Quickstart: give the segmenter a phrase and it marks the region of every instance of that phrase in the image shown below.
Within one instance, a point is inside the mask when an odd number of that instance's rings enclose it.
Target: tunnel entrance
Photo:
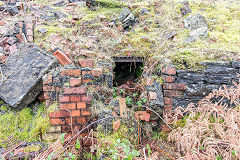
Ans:
[[[138,78],[142,75],[144,65],[143,60],[142,58],[138,57],[115,57],[114,59],[115,63],[115,67],[113,71],[114,71],[114,78],[113,83],[114,87],[116,87],[120,86],[129,82],[137,82]]]

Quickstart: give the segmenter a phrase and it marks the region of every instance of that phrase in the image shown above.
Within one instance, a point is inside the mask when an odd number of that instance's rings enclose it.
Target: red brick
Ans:
[[[81,102],[91,102],[92,100],[92,96],[88,95],[82,95],[81,100]]]
[[[161,130],[165,132],[170,132],[172,130],[166,125],[161,125]]]
[[[46,84],[51,84],[53,81],[52,75],[45,75],[43,78],[43,85]]]
[[[102,75],[103,71],[102,68],[94,68],[91,72],[92,75],[96,77]]]
[[[76,109],[76,103],[60,103],[60,110],[71,110]]]
[[[2,63],[6,62],[6,60],[7,56],[5,55],[0,55],[0,63]]]
[[[164,109],[168,110],[172,110],[173,108],[173,106],[171,105],[164,105]]]
[[[32,29],[28,29],[26,30],[27,36],[33,36],[33,30]]]
[[[86,109],[86,103],[80,102],[78,103],[77,104],[77,109]]]
[[[70,78],[70,86],[75,87],[76,86],[80,86],[81,84],[81,77],[77,78],[72,78],[74,77]]]
[[[164,109],[165,113],[167,114],[171,112],[173,110],[169,108],[165,108],[167,109]]]
[[[72,110],[71,112],[71,116],[74,117],[79,117],[80,115],[80,110]]]
[[[164,90],[164,96],[167,97],[179,97],[183,96],[183,92],[182,91],[174,90]]]
[[[51,92],[44,92],[43,95],[44,99],[50,99],[51,98],[50,93]]]
[[[81,95],[70,95],[70,102],[81,102]]]
[[[91,73],[91,71],[82,71],[82,74],[83,76],[88,74],[89,76]]]
[[[72,132],[72,129],[70,125],[63,125],[65,126],[61,126],[61,132],[64,133],[68,133]]]
[[[92,68],[94,64],[94,61],[92,60],[80,60],[78,61],[82,68],[83,67],[88,67]]]
[[[173,104],[173,98],[165,97],[164,98],[164,104]]]
[[[0,21],[0,26],[4,26],[6,23],[5,21]]]
[[[64,87],[64,92],[62,93],[67,94],[83,94],[87,92],[87,91],[86,87]]]
[[[67,124],[74,124],[72,125],[77,124],[86,124],[86,117],[76,117],[78,118],[74,117],[72,118],[67,118],[66,120]]]
[[[93,81],[90,79],[84,79],[83,78],[82,83],[87,83]]]
[[[175,77],[173,76],[163,76],[163,81],[167,83],[170,83],[175,82]]]
[[[60,75],[63,76],[80,76],[81,75],[81,71],[78,69],[64,69],[62,70]]]
[[[152,86],[154,82],[154,78],[150,77],[147,77],[146,80],[146,85],[148,86]]]
[[[65,95],[60,95],[59,98],[59,102],[70,102],[70,97]]]
[[[90,111],[82,110],[81,111],[81,115],[84,116],[90,116],[91,114],[91,112]]]
[[[186,84],[182,83],[166,83],[164,84],[163,85],[163,89],[172,90],[186,90]]]
[[[68,65],[72,63],[72,60],[70,58],[69,59],[67,55],[60,50],[58,50],[60,49],[56,50],[53,54],[58,60],[61,65]]]
[[[27,36],[28,43],[29,42],[33,42],[33,36],[29,35],[31,36]]]
[[[60,111],[55,111],[51,113],[49,113],[49,117],[51,118],[60,117],[66,118],[64,117],[70,117],[70,112],[69,111],[59,110]]]
[[[54,86],[50,86],[44,85],[43,87],[43,91],[54,91],[54,89],[55,91]]]
[[[152,92],[152,91],[148,93],[148,100],[156,100],[157,98],[157,93],[156,92]]]
[[[164,74],[171,75],[176,75],[176,71],[175,67],[169,66],[168,67],[164,67],[162,70],[163,75]]]
[[[9,51],[10,53],[14,53],[18,51],[17,48],[16,44],[14,44],[9,47]]]
[[[16,34],[16,37],[20,43],[24,41],[23,38],[23,37],[22,33],[18,33],[20,34]]]
[[[52,118],[54,119],[50,119],[51,126],[52,125],[64,125],[65,123],[65,121],[59,118]]]

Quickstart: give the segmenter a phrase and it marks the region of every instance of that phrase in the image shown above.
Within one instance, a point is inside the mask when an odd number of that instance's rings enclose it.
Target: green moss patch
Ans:
[[[3,147],[8,147],[10,141],[11,142],[15,141],[17,142],[26,140],[32,136],[38,133],[38,132],[45,133],[47,128],[50,126],[50,123],[48,115],[49,110],[46,108],[44,103],[40,105],[33,108],[29,108],[29,107],[23,109],[19,111],[12,109],[6,105],[0,103],[1,112],[0,113],[0,146]],[[30,140],[28,141],[32,142],[39,141],[39,136],[37,136]]]

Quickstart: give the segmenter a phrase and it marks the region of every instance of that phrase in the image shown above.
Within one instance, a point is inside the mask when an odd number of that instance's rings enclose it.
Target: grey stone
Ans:
[[[198,83],[200,84],[187,84],[186,90],[184,94],[189,97],[197,96],[198,97],[204,97],[206,96],[214,90],[216,90],[221,86],[217,85],[210,85],[202,84]]]
[[[104,80],[106,84],[107,84],[109,88],[113,88],[113,73],[106,73],[108,74],[104,74],[105,80]]]
[[[146,8],[142,8],[140,12],[141,15],[144,15],[150,11]]]
[[[173,40],[171,39],[173,39],[176,34],[177,36],[177,32],[175,31],[173,31],[169,33],[165,36],[166,38],[167,39]]]
[[[187,37],[189,38],[184,39],[184,43],[191,43],[196,41],[196,38],[192,36]]]
[[[194,37],[196,38],[201,37],[206,38],[208,33],[208,26],[204,17],[200,14],[195,14],[197,15],[190,15],[186,18],[184,20],[184,26],[188,29],[190,30],[190,34],[189,35]]]
[[[239,71],[238,70],[233,68],[223,67],[219,66],[221,67],[212,67],[205,69],[205,72],[208,74],[235,74]]]
[[[13,16],[19,13],[19,11],[17,7],[15,6],[8,6],[7,10],[9,13],[9,14]]]
[[[189,99],[185,97],[177,97],[173,98],[173,109],[178,108],[176,107],[181,107],[186,108],[190,103],[194,103],[194,104],[198,103],[201,99],[198,97],[193,97]]]
[[[106,118],[109,119],[104,119],[106,120],[100,122],[99,124],[101,125],[101,129],[103,130],[105,134],[111,132],[112,132],[113,128],[112,122],[113,120],[113,118],[109,118],[107,117],[110,117],[114,115],[112,115],[112,110],[110,109],[102,109],[98,115],[98,119],[102,119]]]
[[[28,45],[26,46],[20,46],[19,51],[14,54],[10,54],[5,64],[2,65],[2,69],[4,77],[4,81],[0,81],[0,98],[13,107],[18,107],[20,108],[29,105],[36,97],[40,92],[42,88],[41,80],[43,75],[53,66],[56,61],[56,59],[49,55],[38,47],[34,45]]]
[[[63,0],[61,1],[59,1],[53,4],[57,7],[60,7],[64,5],[65,3]]]
[[[240,67],[240,61],[231,61],[233,69],[234,68],[235,68],[239,69]]]
[[[232,81],[237,81],[237,82],[239,81],[239,77],[236,76],[238,75],[228,74],[221,74],[215,75],[209,74],[208,73],[207,78],[208,76],[207,83],[220,85],[224,84],[231,85],[232,83]]]
[[[204,83],[206,80],[207,82],[207,78],[206,74],[205,74],[202,72],[187,71],[183,70],[177,70],[177,82],[182,83],[201,83],[199,82]]]
[[[214,66],[221,67],[227,67],[231,68],[232,66],[230,62],[228,61],[204,61],[200,62],[201,65],[205,67],[216,67]]]
[[[126,29],[130,26],[134,25],[135,21],[135,17],[134,16],[128,8],[124,8],[121,12],[119,17],[119,21],[123,22],[122,23],[123,28]]]
[[[38,32],[43,35],[47,33],[47,29],[45,28],[40,28],[39,30],[38,28]]]
[[[180,10],[183,16],[184,16],[192,12],[190,7],[189,6],[189,2],[187,1],[185,1],[183,2],[184,6],[180,8]]]

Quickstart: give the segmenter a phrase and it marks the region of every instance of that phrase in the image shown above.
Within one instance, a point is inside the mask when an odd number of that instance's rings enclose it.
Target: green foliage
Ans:
[[[159,141],[160,140],[165,140],[166,142],[168,135],[168,133],[163,131],[159,132],[160,131],[153,131],[153,133],[152,138]]]
[[[127,158],[124,158],[124,160],[131,160],[136,157],[139,156],[139,152],[136,150],[131,148],[131,143],[127,140],[121,142],[121,140],[119,139],[117,139],[117,144],[116,142],[113,146],[113,147],[114,148],[109,150],[110,154],[110,157],[113,159],[118,159],[119,150],[121,150],[121,155],[122,155]]]
[[[43,103],[34,109],[27,107],[19,111],[15,110],[11,108],[6,105],[2,105],[0,106],[1,110],[0,117],[0,144],[3,148],[8,146],[9,145],[3,141],[7,139],[12,135],[13,139],[23,140],[21,141],[25,140],[39,132],[44,133],[45,133],[47,129],[50,125],[48,114],[49,113],[46,109],[45,104]],[[29,141],[33,142],[38,140],[38,137],[36,137],[32,139]]]
[[[65,138],[66,133],[62,133],[60,136],[61,143],[64,144]]]
[[[97,152],[97,156],[99,159],[100,155],[108,155],[109,158],[114,159],[119,159],[118,154],[120,154],[126,158],[126,160],[131,160],[139,155],[139,153],[137,152],[135,143],[137,143],[136,140],[135,135],[132,128],[128,128],[123,123],[117,131],[110,134],[102,134],[99,130],[98,135],[99,143]],[[107,143],[110,142],[112,143]]]
[[[148,143],[147,145],[148,153],[148,157],[150,157],[150,155],[152,152],[150,147]]]
[[[77,139],[75,147],[76,149],[80,149],[80,143],[79,139]]]

